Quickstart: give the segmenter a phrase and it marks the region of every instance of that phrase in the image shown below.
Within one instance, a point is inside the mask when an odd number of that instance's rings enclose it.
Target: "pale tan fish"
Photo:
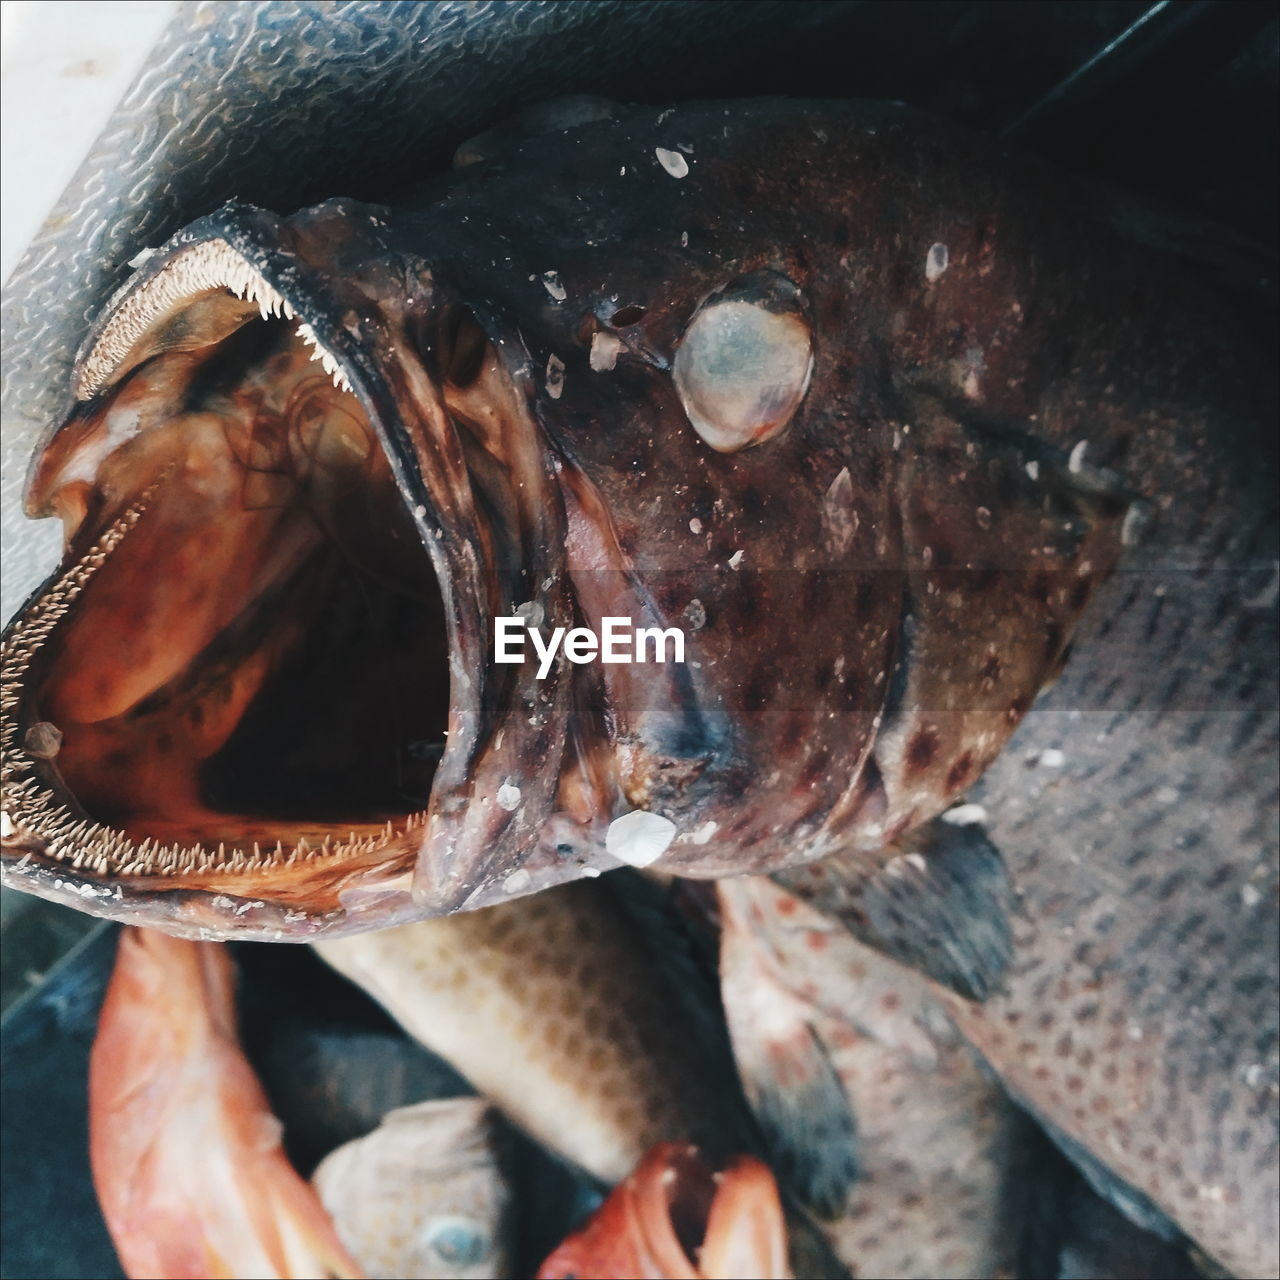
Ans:
[[[714,1159],[747,1148],[745,1117],[710,982],[705,1006],[694,964],[681,964],[682,935],[667,922],[651,887],[619,872],[607,880],[628,885],[628,902],[605,880],[580,882],[502,905],[315,944],[319,955],[381,1003],[408,1031],[461,1072],[474,1087],[541,1143],[609,1183],[625,1177],[649,1148],[661,1140],[696,1141]],[[645,901],[646,918],[637,915],[635,892]]]
[[[312,1180],[344,1244],[372,1280],[497,1280],[510,1274],[511,1192],[501,1164],[500,1140],[491,1106],[476,1097],[458,1097],[425,1102],[389,1111],[377,1129],[334,1150],[319,1164]]]

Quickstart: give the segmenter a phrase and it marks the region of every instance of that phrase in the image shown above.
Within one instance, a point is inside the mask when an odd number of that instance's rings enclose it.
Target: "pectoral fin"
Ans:
[[[984,1000],[996,990],[1009,961],[1012,948],[1012,889],[1002,856],[978,824],[959,825],[944,816],[895,841],[895,853],[871,873],[855,855],[837,855],[815,864],[775,874],[773,880],[826,916],[838,919],[858,940],[923,973],[968,999]]]

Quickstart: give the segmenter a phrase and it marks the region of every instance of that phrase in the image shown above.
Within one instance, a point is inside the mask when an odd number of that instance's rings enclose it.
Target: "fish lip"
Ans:
[[[462,552],[479,559],[478,548],[449,519],[448,506],[419,466],[412,434],[386,370],[394,358],[375,315],[371,324],[355,322],[329,285],[334,277],[306,251],[306,218],[365,213],[376,223],[371,208],[335,201],[287,219],[245,204],[232,203],[184,228],[147,259],[103,308],[78,352],[73,372],[73,403],[87,403],[109,390],[120,366],[95,380],[90,361],[126,299],[156,280],[178,253],[221,240],[288,303],[338,365],[366,414],[420,535],[443,599],[449,660],[449,734],[432,786],[418,847],[419,873],[412,894],[402,882],[379,889],[376,866],[355,873],[374,882],[368,894],[353,893],[360,909],[340,903],[353,886],[339,893],[334,909],[315,909],[298,900],[273,903],[268,879],[252,897],[224,893],[214,886],[151,888],[151,878],[103,877],[56,862],[6,838],[2,882],[96,915],[137,920],[184,936],[304,940],[320,933],[352,932],[455,911],[474,895],[496,862],[515,869],[537,843],[536,830],[551,811],[550,799],[526,822],[524,838],[493,850],[469,817],[469,804],[487,780],[476,777],[477,755],[496,727],[491,695],[492,672],[485,647],[493,613],[475,584],[452,563]],[[29,474],[26,508],[29,515],[44,514],[37,500],[44,447],[62,426],[61,421],[47,433]],[[352,226],[352,239],[359,250],[362,227]],[[15,627],[28,611],[23,607],[5,631]]]

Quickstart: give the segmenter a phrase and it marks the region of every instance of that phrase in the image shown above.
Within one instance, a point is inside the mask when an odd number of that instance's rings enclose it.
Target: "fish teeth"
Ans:
[[[98,393],[157,318],[199,293],[222,288],[257,306],[264,320],[281,314],[293,319],[294,309],[245,257],[221,239],[211,239],[177,249],[150,279],[126,295],[111,315],[96,343],[84,359],[76,389],[77,400],[86,400]]]

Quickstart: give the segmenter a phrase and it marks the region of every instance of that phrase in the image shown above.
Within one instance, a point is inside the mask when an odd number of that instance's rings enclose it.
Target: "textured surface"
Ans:
[[[1162,540],[1164,567],[1122,575],[1107,587],[1060,683],[1044,697],[976,789],[1021,898],[1009,991],[982,1008],[957,1006],[961,1025],[1018,1096],[1159,1205],[1231,1271],[1247,1276],[1276,1272],[1277,952],[1275,607],[1274,514],[1243,495],[1178,556],[1191,567],[1169,568],[1181,529]],[[1253,560],[1252,573],[1223,568]]]
[[[8,283],[3,324],[5,375],[0,505],[7,558],[0,612],[6,619],[54,562],[58,534],[51,524],[29,525],[18,511],[23,473],[36,438],[60,411],[72,358],[89,324],[138,252],[233,196],[284,212],[331,195],[375,198],[446,162],[457,143],[520,105],[571,92],[594,92],[625,101],[775,93],[896,98],[996,131],[1017,124],[1019,144],[1034,147],[1049,127],[1071,162],[1215,211],[1248,215],[1265,234],[1275,186],[1257,187],[1274,145],[1275,37],[1266,6],[1200,6],[1194,19],[1209,23],[1212,40],[1184,21],[1194,55],[1171,60],[1161,49],[1156,22],[1123,46],[1130,57],[1118,82],[1105,58],[1099,74],[1052,98],[1052,109],[1033,110],[1145,12],[1143,0],[1063,0],[1035,5],[919,3],[780,3],[775,0],[674,0],[656,5],[607,0],[415,3],[357,0],[226,4],[186,3]],[[1082,106],[1093,112],[1085,129],[1078,128]]]

